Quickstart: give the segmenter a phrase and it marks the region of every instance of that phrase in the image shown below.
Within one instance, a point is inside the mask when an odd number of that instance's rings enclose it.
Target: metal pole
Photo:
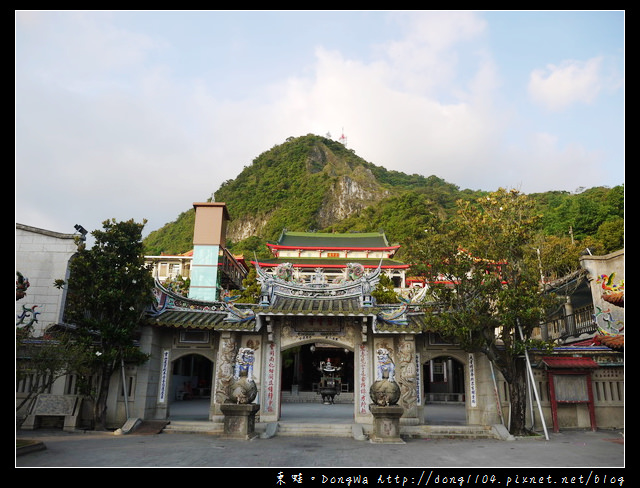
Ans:
[[[540,401],[537,390],[535,386],[535,381],[532,370],[527,349],[525,347],[525,356],[528,370],[531,380],[532,387],[535,395],[538,406],[539,412],[545,435],[546,440],[549,440],[549,438],[542,410]],[[524,341],[524,336],[522,330],[522,328],[519,324],[518,327],[521,339]]]
[[[127,421],[129,418],[129,410],[128,401],[127,388],[125,370],[123,358],[121,356],[121,370],[122,374],[123,390],[125,406],[125,410]]]
[[[497,384],[492,361],[491,360],[489,361],[491,372],[494,388],[494,392],[496,397],[498,413],[499,416],[504,427],[505,423],[503,416],[500,397],[497,386]]]
[[[533,411],[533,396],[532,392],[533,386],[531,385],[531,381],[528,375],[527,378],[527,394],[529,402],[529,408],[531,416],[531,428],[533,429],[535,426],[535,415]]]

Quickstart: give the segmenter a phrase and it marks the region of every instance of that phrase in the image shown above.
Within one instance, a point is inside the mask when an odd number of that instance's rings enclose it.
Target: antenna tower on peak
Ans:
[[[341,137],[340,135],[339,142],[341,143],[345,146],[347,146],[347,139],[345,135],[344,134],[344,128],[342,131]]]

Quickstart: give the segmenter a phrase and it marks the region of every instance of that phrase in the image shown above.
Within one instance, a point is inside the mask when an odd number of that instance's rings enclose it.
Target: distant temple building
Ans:
[[[294,278],[311,283],[320,272],[328,282],[335,282],[347,278],[348,263],[357,262],[368,272],[380,268],[392,281],[395,288],[406,288],[406,271],[410,266],[392,258],[400,247],[396,244],[392,245],[388,243],[386,235],[382,232],[374,233],[338,233],[290,232],[285,229],[276,243],[266,243],[275,258],[259,261],[260,268],[273,272],[280,264],[289,263],[293,266]]]
[[[366,271],[372,271],[380,266],[383,273],[390,278],[395,289],[400,292],[413,282],[405,275],[410,266],[393,258],[400,246],[396,244],[390,245],[384,232],[372,233],[338,233],[290,232],[285,229],[276,243],[267,242],[267,246],[271,251],[274,258],[250,261],[250,265],[260,265],[266,272],[274,273],[279,265],[289,263],[293,266],[294,278],[312,283],[320,271],[329,283],[347,277],[347,265],[355,260],[362,265]],[[161,283],[179,278],[191,278],[194,255],[194,249],[185,253],[174,255],[145,256],[145,263],[151,268],[154,278]],[[228,288],[237,290],[247,272],[247,264],[244,256],[232,255],[223,247],[218,247],[218,254],[225,257],[217,285],[218,289],[230,284],[224,277],[236,276]]]

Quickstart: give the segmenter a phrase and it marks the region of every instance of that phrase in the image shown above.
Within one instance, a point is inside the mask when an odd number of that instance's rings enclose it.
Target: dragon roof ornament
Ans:
[[[294,269],[292,263],[283,263],[277,266],[273,274],[267,272],[261,267],[256,258],[255,263],[258,281],[261,285],[261,294],[260,305],[267,306],[272,304],[276,296],[287,297],[326,299],[361,297],[365,306],[372,304],[371,293],[380,280],[382,259],[376,269],[370,273],[366,273],[363,266],[359,263],[348,263],[345,277],[329,282],[325,278],[324,274],[321,269],[317,269],[311,281],[307,282],[295,277]]]

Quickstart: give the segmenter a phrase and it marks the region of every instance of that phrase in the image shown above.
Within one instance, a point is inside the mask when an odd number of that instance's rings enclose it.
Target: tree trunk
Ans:
[[[512,380],[509,384],[509,390],[511,407],[510,424],[510,434],[520,436],[527,434],[526,427],[527,390],[526,373],[526,364],[523,358],[514,359],[514,372]]]
[[[106,430],[107,398],[112,370],[108,368],[104,368],[101,377],[100,385],[98,393],[95,399],[93,411],[94,421],[94,430],[101,431]]]

